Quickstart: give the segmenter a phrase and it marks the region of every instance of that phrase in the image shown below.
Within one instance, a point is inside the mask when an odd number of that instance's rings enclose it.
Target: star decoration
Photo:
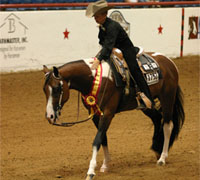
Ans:
[[[70,32],[66,29],[64,33],[63,31],[64,36],[64,40],[66,37],[68,40],[68,36]]]
[[[158,34],[162,34],[163,27],[160,25],[158,28]]]

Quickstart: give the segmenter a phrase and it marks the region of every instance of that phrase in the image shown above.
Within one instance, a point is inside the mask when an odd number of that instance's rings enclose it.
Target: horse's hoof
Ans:
[[[106,167],[101,167],[100,170],[101,174],[102,173],[108,172],[108,168]]]
[[[157,165],[162,166],[166,165],[165,164],[165,161],[159,160],[158,162],[157,160]]]
[[[93,180],[94,174],[89,174],[88,176],[87,174],[86,180]]]

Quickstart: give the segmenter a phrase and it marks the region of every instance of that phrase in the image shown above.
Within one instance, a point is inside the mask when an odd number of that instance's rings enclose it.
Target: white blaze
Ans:
[[[46,108],[47,118],[51,118],[51,114],[52,115],[54,116],[53,103],[52,93],[52,89],[49,85],[48,88],[49,86],[49,93],[50,91],[49,95],[50,94],[48,99]]]

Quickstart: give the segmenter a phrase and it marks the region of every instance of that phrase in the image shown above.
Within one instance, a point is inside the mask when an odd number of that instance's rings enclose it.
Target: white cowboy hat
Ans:
[[[104,0],[101,0],[97,1],[93,3],[89,3],[89,4],[86,10],[86,16],[88,17],[92,17],[97,14],[105,12],[112,8],[112,6],[108,6],[108,3]]]

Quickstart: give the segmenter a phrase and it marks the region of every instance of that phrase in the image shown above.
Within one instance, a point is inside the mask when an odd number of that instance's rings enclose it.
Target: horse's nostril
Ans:
[[[52,114],[50,118],[53,119],[54,117]]]

